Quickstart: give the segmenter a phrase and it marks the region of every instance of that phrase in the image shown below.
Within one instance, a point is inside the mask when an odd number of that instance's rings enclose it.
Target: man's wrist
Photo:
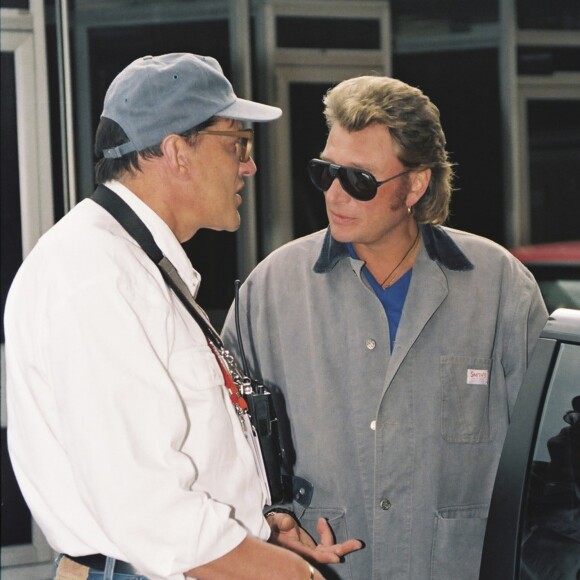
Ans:
[[[271,509],[265,514],[266,519],[270,516],[274,515],[278,513],[286,514],[293,518],[298,525],[300,525],[300,523],[295,513],[287,509],[275,507]]]

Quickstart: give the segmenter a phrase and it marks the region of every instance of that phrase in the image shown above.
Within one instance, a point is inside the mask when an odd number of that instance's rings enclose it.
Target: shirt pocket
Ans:
[[[441,429],[443,438],[447,441],[453,443],[477,443],[489,441],[491,437],[491,399],[490,395],[491,369],[491,358],[449,355],[440,357],[440,377],[442,393],[441,406]]]
[[[173,352],[169,371],[173,380],[183,406],[183,412],[189,426],[187,435],[181,449],[192,459],[200,474],[200,480],[204,481],[218,473],[222,473],[225,468],[229,469],[239,461],[237,454],[247,447],[246,442],[239,443],[244,437],[239,422],[225,388],[221,371],[214,354],[207,345],[199,345]]]
[[[171,354],[169,365],[169,370],[171,377],[182,395],[186,400],[190,397],[194,399],[201,392],[213,389],[223,388],[223,376],[214,354],[208,345],[203,344],[180,349],[174,349]]]
[[[213,353],[208,346],[186,348],[172,353],[169,371],[184,406],[184,410],[194,431],[197,425],[205,425],[214,432],[220,433],[231,424],[230,411],[228,407],[232,406],[227,394],[220,368]]]

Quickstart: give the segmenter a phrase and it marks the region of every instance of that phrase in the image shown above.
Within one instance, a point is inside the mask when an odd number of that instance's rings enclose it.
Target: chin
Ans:
[[[236,219],[232,220],[232,222],[225,227],[224,228],[225,231],[231,232],[235,232],[240,229],[241,223],[241,219],[238,213],[236,211],[237,215]]]
[[[353,238],[355,237],[355,232],[350,231],[346,228],[334,225],[331,223],[329,226],[332,237],[338,242],[345,243],[353,242]]]

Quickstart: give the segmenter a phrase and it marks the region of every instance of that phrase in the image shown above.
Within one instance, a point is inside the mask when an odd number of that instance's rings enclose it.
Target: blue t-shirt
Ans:
[[[403,276],[393,284],[384,290],[379,283],[365,266],[363,266],[363,272],[375,293],[381,302],[386,313],[389,327],[390,341],[390,348],[392,352],[398,327],[401,317],[404,304],[410,283],[412,274],[412,268],[407,271]],[[350,255],[354,258],[359,259],[351,243],[347,243],[346,245]]]

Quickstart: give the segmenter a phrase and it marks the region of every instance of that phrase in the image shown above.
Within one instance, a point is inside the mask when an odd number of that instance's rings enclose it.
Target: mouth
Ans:
[[[349,224],[354,222],[356,218],[344,215],[339,214],[331,210],[328,211],[330,221],[339,224]]]

